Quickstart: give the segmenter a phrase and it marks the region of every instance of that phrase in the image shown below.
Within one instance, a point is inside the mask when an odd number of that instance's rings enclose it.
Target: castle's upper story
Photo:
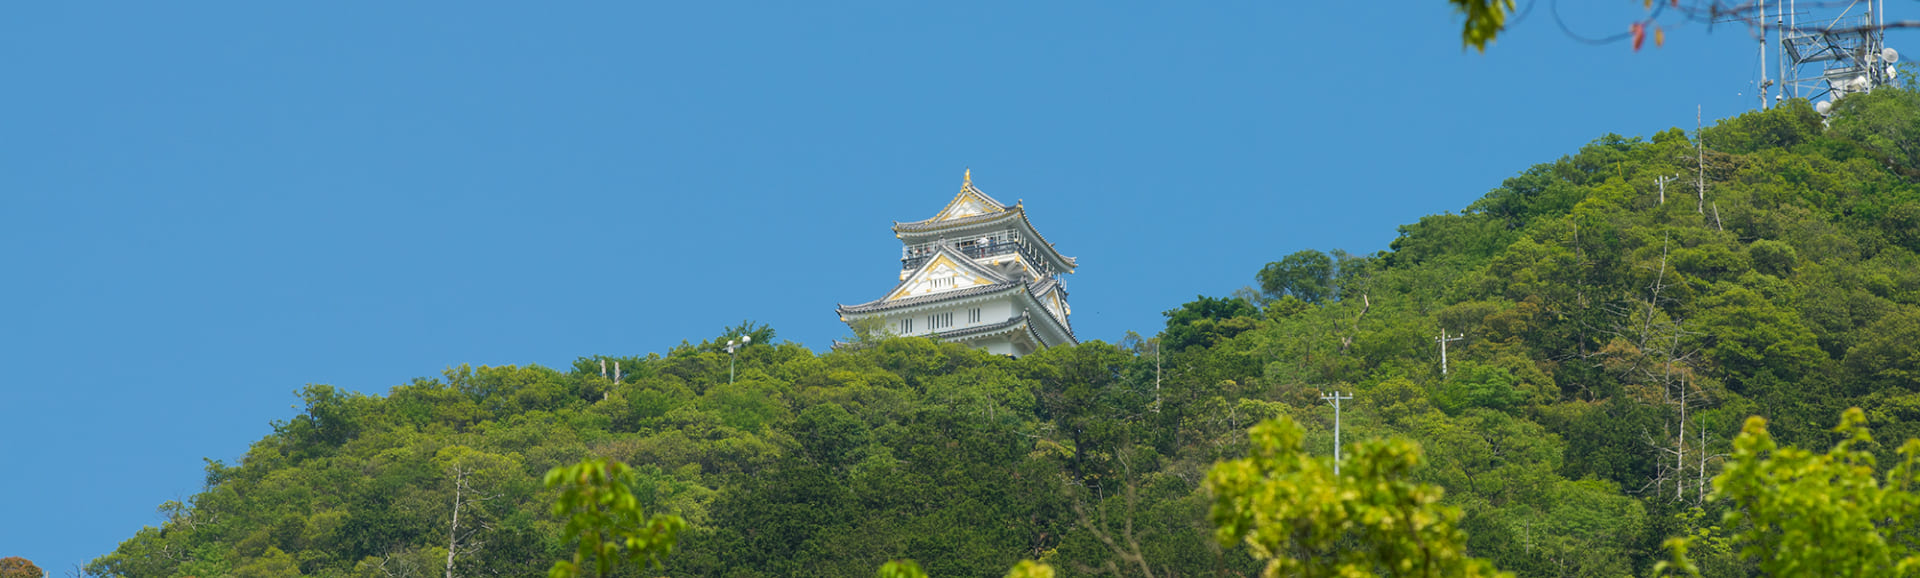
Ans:
[[[913,222],[895,222],[892,228],[896,237],[903,241],[901,279],[933,255],[933,247],[942,244],[953,246],[975,261],[1005,270],[1009,277],[1019,277],[1036,281],[1072,273],[1077,264],[1073,258],[1062,255],[1037,231],[1029,220],[1022,202],[1005,206],[971,184],[970,169],[963,178],[963,189],[942,209],[931,218]]]

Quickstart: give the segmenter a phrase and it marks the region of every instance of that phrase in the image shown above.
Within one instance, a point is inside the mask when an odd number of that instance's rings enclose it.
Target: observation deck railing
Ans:
[[[981,244],[962,245],[953,247],[970,258],[977,259],[993,256],[1017,253],[1032,265],[1050,273],[1051,269],[1046,262],[1040,259],[1023,243],[1015,241],[1006,241]],[[925,249],[910,254],[902,259],[902,270],[916,269],[926,263],[934,254],[933,249]]]

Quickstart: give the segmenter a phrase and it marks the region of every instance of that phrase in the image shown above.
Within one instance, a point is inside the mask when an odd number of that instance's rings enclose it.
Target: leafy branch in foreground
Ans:
[[[881,566],[877,572],[878,578],[929,578],[922,568],[915,562],[911,560],[896,560],[887,562]],[[1054,578],[1055,572],[1051,566],[1030,560],[1022,560],[1010,569],[1004,578]]]
[[[1491,563],[1465,555],[1466,533],[1455,526],[1462,512],[1439,504],[1443,491],[1436,486],[1409,481],[1411,471],[1424,463],[1418,443],[1403,439],[1369,441],[1355,445],[1344,461],[1342,473],[1334,474],[1331,461],[1314,457],[1303,450],[1304,429],[1284,415],[1251,428],[1249,458],[1216,463],[1205,480],[1215,497],[1211,515],[1219,541],[1226,547],[1243,540],[1257,558],[1268,561],[1262,576],[1339,577],[1374,576],[1465,577],[1512,576],[1495,570]]]
[[[661,567],[665,556],[671,552],[680,533],[688,526],[681,517],[670,515],[645,516],[626,481],[631,469],[624,463],[595,458],[574,465],[551,469],[544,478],[547,488],[564,487],[553,507],[553,515],[567,518],[564,534],[578,537],[579,543],[572,561],[556,561],[548,573],[551,578],[572,578],[580,575],[591,558],[596,576],[608,574],[624,547],[626,557],[643,566]]]
[[[1920,553],[1913,538],[1920,535],[1920,495],[1914,494],[1914,483],[1920,479],[1915,460],[1920,457],[1920,440],[1909,439],[1898,451],[1900,462],[1887,471],[1884,484],[1875,477],[1875,456],[1863,448],[1873,444],[1862,409],[1846,409],[1834,432],[1848,436],[1825,454],[1775,444],[1764,418],[1750,416],[1734,443],[1734,451],[1722,475],[1715,478],[1712,500],[1734,502],[1721,526],[1741,529],[1733,535],[1742,556],[1756,562],[1763,574],[1774,576],[1912,576],[1920,573]],[[1701,571],[1687,554],[1693,540],[1682,537],[1665,541],[1672,560],[1657,564],[1656,571],[1698,577]]]

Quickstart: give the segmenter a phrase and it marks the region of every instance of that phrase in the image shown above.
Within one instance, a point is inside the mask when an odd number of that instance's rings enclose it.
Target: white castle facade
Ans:
[[[850,323],[878,317],[881,329],[899,336],[924,336],[965,344],[998,354],[1020,356],[1048,346],[1077,343],[1068,320],[1072,309],[1058,275],[1073,273],[1076,261],[1059,253],[1029,222],[1023,204],[1004,205],[972,186],[969,170],[959,193],[930,220],[893,224],[894,235],[903,242],[899,283],[879,300],[837,307],[841,320]]]

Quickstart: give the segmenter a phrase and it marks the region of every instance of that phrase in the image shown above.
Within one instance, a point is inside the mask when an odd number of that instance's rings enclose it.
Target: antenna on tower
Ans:
[[[1885,46],[1884,23],[1884,0],[1854,0],[1843,3],[1819,3],[1820,13],[1797,11],[1797,3],[1789,0],[1777,17],[1781,95],[1790,98],[1803,98],[1817,102],[1830,102],[1854,93],[1867,92],[1890,83],[1897,73],[1891,64],[1898,61],[1898,54]],[[1799,15],[1809,16],[1810,26],[1803,28],[1798,25]]]

